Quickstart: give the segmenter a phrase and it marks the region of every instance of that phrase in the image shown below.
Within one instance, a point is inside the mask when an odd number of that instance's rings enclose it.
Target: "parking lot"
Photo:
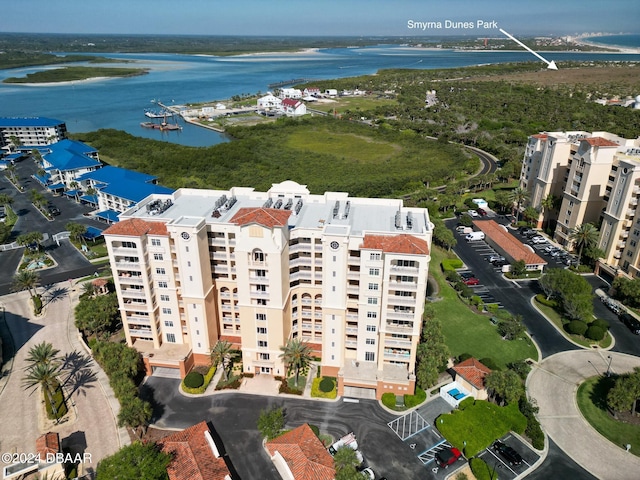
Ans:
[[[511,434],[508,434],[499,440],[512,448],[523,458],[521,464],[514,464],[501,455],[494,449],[489,447],[477,455],[484,460],[492,471],[496,473],[498,478],[502,480],[511,480],[524,473],[539,460],[540,456],[518,438]]]

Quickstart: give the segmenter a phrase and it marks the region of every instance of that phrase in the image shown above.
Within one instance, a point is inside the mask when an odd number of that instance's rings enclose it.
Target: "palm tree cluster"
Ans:
[[[45,400],[51,407],[53,413],[58,421],[58,411],[54,397],[55,392],[60,387],[60,383],[58,379],[61,369],[61,362],[58,355],[60,351],[54,348],[52,344],[44,341],[32,347],[29,351],[26,360],[28,365],[26,369],[26,374],[23,379],[25,389],[29,390],[39,386],[42,388]]]
[[[578,248],[578,262],[581,261],[584,250],[593,247],[597,244],[599,233],[598,229],[591,223],[579,225],[570,232],[570,240],[574,241],[574,246]]]
[[[308,342],[295,338],[288,340],[286,345],[280,347],[280,351],[284,352],[280,355],[287,367],[288,372],[295,370],[295,386],[298,386],[299,375],[300,371],[308,366],[312,359],[312,350]]]

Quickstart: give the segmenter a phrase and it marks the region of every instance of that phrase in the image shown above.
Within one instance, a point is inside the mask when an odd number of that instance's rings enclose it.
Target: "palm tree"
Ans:
[[[237,354],[233,349],[232,343],[225,340],[219,340],[213,348],[210,353],[211,359],[213,364],[216,365],[223,364],[223,375],[225,382],[228,378],[228,369],[230,365],[231,361]]]
[[[38,386],[42,387],[45,396],[45,400],[51,405],[52,411],[56,417],[57,421],[57,409],[53,397],[54,392],[59,386],[58,375],[61,367],[52,363],[48,364],[34,364],[28,369],[28,373],[23,379],[25,389],[31,389]]]
[[[74,238],[78,241],[82,241],[83,237],[87,230],[87,228],[85,225],[75,222],[70,222],[65,225],[66,230],[69,230],[70,236]]]
[[[516,220],[519,221],[520,210],[521,206],[529,197],[528,191],[521,187],[517,187],[510,192],[509,198],[512,203],[516,203]]]
[[[29,350],[27,358],[25,360],[31,364],[30,368],[36,365],[50,365],[48,364],[59,365],[59,359],[58,355],[60,351],[52,346],[54,345],[44,341],[34,346]]]
[[[599,232],[593,224],[588,223],[586,224],[578,225],[572,230],[569,237],[579,249],[578,256],[578,262],[581,261],[583,249],[595,245],[598,240]]]
[[[23,270],[14,275],[13,280],[13,289],[16,291],[28,290],[31,297],[34,297],[36,294],[36,289],[39,283],[39,275],[35,272],[31,270]]]
[[[2,193],[4,194],[0,194],[0,205],[4,205],[5,206],[9,205],[13,203],[13,199],[10,195],[6,194]]]
[[[287,371],[290,372],[294,368],[296,372],[295,385],[297,388],[300,369],[306,368],[312,360],[312,350],[306,341],[295,338],[288,340],[286,345],[280,347],[280,350],[283,352],[280,356],[284,361],[287,366]]]

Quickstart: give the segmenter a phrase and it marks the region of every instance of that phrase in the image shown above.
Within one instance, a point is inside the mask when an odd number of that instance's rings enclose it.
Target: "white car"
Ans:
[[[541,236],[536,236],[531,239],[531,242],[535,244],[546,243],[546,241],[545,237]]]
[[[467,214],[474,218],[477,217],[479,217],[479,214],[474,210],[469,210],[468,209]]]
[[[371,468],[368,467],[364,469],[361,472],[366,479],[375,480],[375,475]]]

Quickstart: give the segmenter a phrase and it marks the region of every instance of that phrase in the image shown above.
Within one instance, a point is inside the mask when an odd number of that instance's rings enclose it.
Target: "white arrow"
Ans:
[[[504,30],[500,27],[499,31],[518,44],[543,61],[548,65],[547,68],[553,70],[559,70],[554,61],[549,61],[544,58],[539,54],[520,41]]]

